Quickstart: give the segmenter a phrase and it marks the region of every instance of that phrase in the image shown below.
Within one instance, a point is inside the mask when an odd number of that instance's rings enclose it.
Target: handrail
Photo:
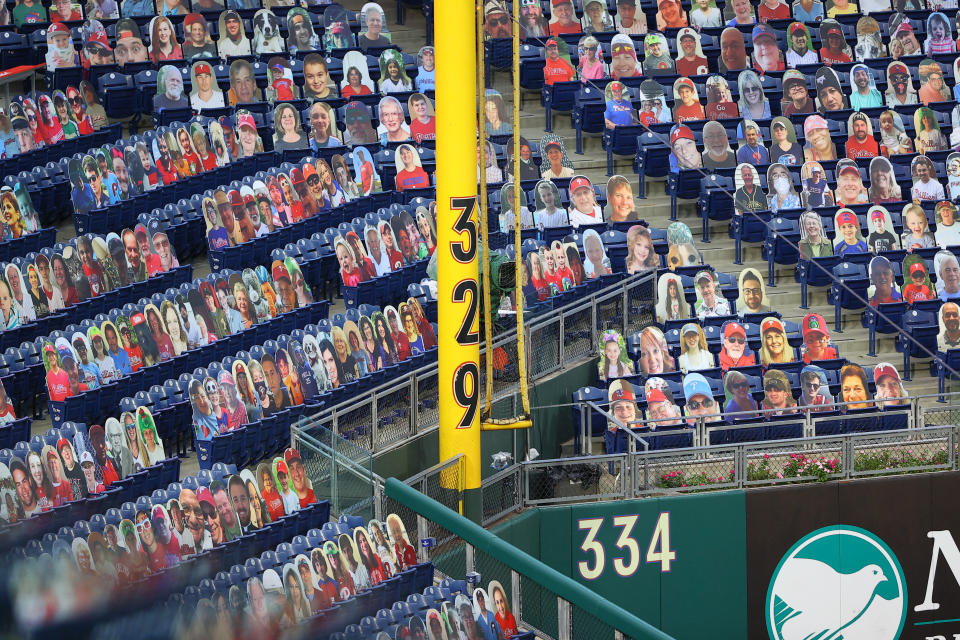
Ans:
[[[591,590],[499,538],[485,529],[394,478],[389,478],[386,482],[385,489],[387,496],[401,503],[429,520],[448,530],[474,547],[496,558],[514,571],[529,577],[572,604],[592,614],[626,636],[640,640],[674,640],[672,637],[615,604],[599,596]]]
[[[592,401],[587,401],[587,404],[593,409],[605,417],[611,422],[616,425],[618,431],[621,431],[628,435],[629,438],[635,442],[631,443],[635,446],[638,441],[642,445],[644,451],[649,451],[649,444],[646,440],[642,438],[629,427],[629,425],[625,425],[614,417],[608,412],[598,406]],[[628,424],[634,424],[633,422]]]

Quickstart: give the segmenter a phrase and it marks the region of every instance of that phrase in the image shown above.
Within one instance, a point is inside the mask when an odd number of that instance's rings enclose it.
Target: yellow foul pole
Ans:
[[[439,458],[445,460],[460,453],[464,455],[462,486],[464,493],[463,515],[479,521],[482,506],[479,499],[481,459],[479,415],[479,307],[476,154],[477,136],[477,70],[475,8],[474,0],[442,0],[435,3],[435,27],[437,130],[437,190],[438,270]],[[443,481],[449,488],[454,479],[452,475]]]

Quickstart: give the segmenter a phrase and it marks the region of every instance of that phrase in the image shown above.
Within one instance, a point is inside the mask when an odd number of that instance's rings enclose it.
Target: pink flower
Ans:
[[[768,454],[764,454],[763,457],[765,459],[769,459],[770,457],[770,455]]]
[[[779,479],[783,479],[784,477],[782,473],[778,472],[776,475],[777,478]]]

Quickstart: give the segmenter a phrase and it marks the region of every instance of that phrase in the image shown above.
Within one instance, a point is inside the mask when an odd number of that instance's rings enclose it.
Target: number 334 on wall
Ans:
[[[633,532],[639,516],[635,515],[621,515],[612,518],[612,524],[619,532],[615,544],[616,550],[610,549],[613,568],[620,577],[631,577],[639,567],[641,559],[641,551]],[[595,580],[603,574],[606,563],[607,552],[597,537],[606,519],[602,517],[578,520],[578,530],[586,532],[580,549],[591,557],[586,560],[579,561],[577,566],[580,576],[586,580]],[[660,572],[669,572],[671,563],[676,560],[676,552],[670,548],[670,512],[660,512],[645,554],[645,563],[660,563]]]

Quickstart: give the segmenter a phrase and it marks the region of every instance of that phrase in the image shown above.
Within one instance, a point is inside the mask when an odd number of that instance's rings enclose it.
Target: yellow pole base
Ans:
[[[528,419],[517,420],[500,422],[492,422],[485,421],[481,423],[481,431],[493,431],[532,428],[532,421]]]

